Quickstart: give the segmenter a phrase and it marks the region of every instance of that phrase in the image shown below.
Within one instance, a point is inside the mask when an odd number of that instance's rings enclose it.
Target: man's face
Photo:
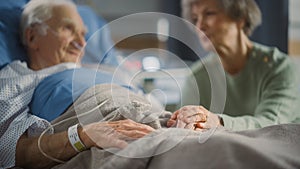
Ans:
[[[83,48],[86,42],[84,38],[86,31],[86,29],[80,16],[76,10],[71,7],[64,5],[53,7],[53,13],[51,19],[44,22],[44,26],[48,27],[46,30],[46,35],[38,35],[37,41],[36,45],[37,45],[36,51],[37,56],[43,59],[38,59],[40,63],[36,63],[45,67],[51,66],[65,62],[80,62],[83,55]]]

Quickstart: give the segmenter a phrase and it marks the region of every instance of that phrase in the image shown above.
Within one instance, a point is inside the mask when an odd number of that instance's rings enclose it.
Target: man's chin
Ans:
[[[80,62],[83,56],[81,55],[75,54],[71,54],[67,56],[65,60],[65,61],[69,62],[73,62],[76,63]]]
[[[61,62],[66,63],[71,63],[80,64],[80,60],[74,59],[67,59]]]

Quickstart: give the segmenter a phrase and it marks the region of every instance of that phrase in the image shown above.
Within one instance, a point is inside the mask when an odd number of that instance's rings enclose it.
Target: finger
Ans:
[[[194,123],[190,123],[188,124],[183,128],[188,129],[194,130],[195,126],[195,124]]]
[[[204,129],[218,128],[217,127],[219,126],[215,123],[211,122],[206,122],[204,123],[200,123],[199,126],[200,127]]]
[[[140,130],[148,132],[151,132],[155,130],[155,129],[147,125],[139,123],[137,123],[133,121],[128,119],[129,120],[122,120],[113,122],[109,122],[109,126],[113,128],[118,131],[119,130]]]
[[[197,107],[198,108],[194,107],[189,107],[191,108],[186,108],[182,110],[178,116],[179,117],[177,118],[182,120],[195,115],[199,114],[203,114],[205,113],[201,110],[203,109],[200,109]]]
[[[123,149],[124,148],[129,144],[125,141],[120,139],[114,138],[110,140],[110,144],[105,146],[104,145],[102,146],[100,142],[98,146],[103,148],[107,148],[114,147]]]
[[[121,148],[122,149],[124,148],[129,144],[125,141],[121,140],[117,140],[116,142],[116,146],[117,148]]]
[[[183,121],[187,123],[200,122],[205,122],[207,119],[205,114],[199,114],[201,113],[197,114],[194,115],[183,119]]]
[[[111,121],[105,122],[110,125],[114,125],[129,124],[139,124],[130,119],[125,119],[123,120]]]
[[[95,142],[96,146],[103,148],[111,148],[109,147],[123,148],[127,146],[127,142],[125,140],[127,139],[126,136],[119,133],[115,131],[107,133],[108,132],[103,131],[102,133],[93,133],[93,135],[91,137],[94,142]]]
[[[186,116],[179,118],[180,120],[185,122],[186,123],[191,123],[200,121],[204,121],[205,123],[206,119],[205,115],[204,115],[200,113],[196,113],[198,114],[194,114],[190,116]]]
[[[176,111],[172,114],[170,119],[175,120],[176,120],[178,115],[180,111],[181,110],[178,110]]]
[[[219,117],[215,114],[210,112],[208,112],[207,121],[205,122],[199,122],[199,125],[198,126],[202,128],[211,129],[209,128],[214,128],[218,127],[218,126],[220,123]]]
[[[175,120],[171,120],[171,119],[167,121],[167,127],[174,127],[176,125],[176,121]]]
[[[184,128],[186,125],[186,123],[180,120],[177,120],[176,128]]]
[[[208,129],[209,128],[207,124],[207,122],[202,123],[204,122],[199,122],[195,124],[196,128],[204,129]]]
[[[155,129],[150,126],[143,124],[141,124],[137,123],[137,124],[133,126],[129,126],[128,130],[138,130],[147,132],[151,132],[155,130]]]
[[[137,130],[141,131],[148,132],[148,133],[154,131],[155,129],[147,125],[141,124],[121,124],[121,125],[117,127],[119,128],[115,128],[117,131],[122,130]]]
[[[125,130],[118,131],[119,133],[120,134],[125,136],[126,137],[122,137],[127,140],[130,139],[128,140],[136,139],[146,136],[148,133],[149,135],[149,133],[137,130],[133,130],[129,131]]]

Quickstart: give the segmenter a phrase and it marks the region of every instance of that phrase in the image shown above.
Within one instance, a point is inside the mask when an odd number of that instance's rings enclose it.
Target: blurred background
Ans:
[[[298,12],[300,8],[300,0],[271,0],[256,0],[263,14],[263,23],[255,32],[252,37],[252,39],[261,43],[278,47],[283,51],[293,56],[300,56],[300,18]],[[98,15],[102,17],[108,22],[127,15],[140,12],[162,12],[178,16],[181,16],[180,0],[73,0],[78,4],[85,4],[91,6]],[[150,36],[133,37],[125,40],[118,44],[117,47],[125,49],[138,49],[146,47],[156,47],[160,46],[159,41],[155,36],[148,35]],[[170,48],[170,50],[179,54],[183,59],[190,60],[198,59],[186,54],[186,48],[178,48],[177,45],[181,45],[171,39],[164,45]],[[123,27],[118,30],[111,30],[118,33],[112,35],[113,40],[119,34],[125,33],[130,29],[134,29],[134,26],[145,27],[153,25],[153,23],[145,20],[143,21],[136,21],[136,23],[128,23],[128,26]]]
[[[167,109],[173,110],[175,105],[180,101],[180,87],[184,82],[184,78],[187,72],[188,67],[199,58],[191,49],[181,42],[171,37],[160,37],[155,34],[142,34],[129,37],[114,44],[115,49],[118,51],[117,58],[121,59],[115,64],[126,69],[131,69],[132,73],[129,78],[132,81],[141,82],[142,88],[147,92],[151,93],[155,89],[154,93],[161,102],[166,105]],[[300,0],[256,0],[262,12],[263,22],[261,26],[255,31],[251,37],[252,40],[263,44],[277,47],[282,51],[288,54],[294,58],[300,58],[300,19],[299,15],[300,5]],[[181,13],[180,0],[73,0],[78,4],[83,5],[87,5],[93,9],[99,17],[108,23],[124,16],[141,12],[161,12],[174,15],[180,17]],[[114,27],[110,28],[110,35],[113,43],[128,33],[138,29],[146,29],[150,27],[157,30],[157,33],[162,32],[166,34],[173,31],[188,29],[182,25],[178,27],[171,26],[170,21],[160,18],[141,19],[137,18],[136,20],[131,20],[118,27]],[[142,53],[136,52],[150,48],[161,49],[169,52]],[[183,35],[193,37],[193,34],[187,34]],[[127,63],[121,60],[127,57]],[[157,70],[164,69],[164,72]],[[297,63],[300,59],[296,59]]]

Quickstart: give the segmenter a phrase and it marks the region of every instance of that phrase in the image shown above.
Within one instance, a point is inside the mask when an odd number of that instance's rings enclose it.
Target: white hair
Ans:
[[[28,27],[30,27],[35,24],[40,24],[45,21],[52,18],[52,11],[53,7],[63,5],[67,5],[76,9],[76,5],[70,0],[32,0],[27,4],[26,4],[22,13],[20,27],[21,25],[21,36],[22,42],[25,46],[27,45],[25,32]]]

